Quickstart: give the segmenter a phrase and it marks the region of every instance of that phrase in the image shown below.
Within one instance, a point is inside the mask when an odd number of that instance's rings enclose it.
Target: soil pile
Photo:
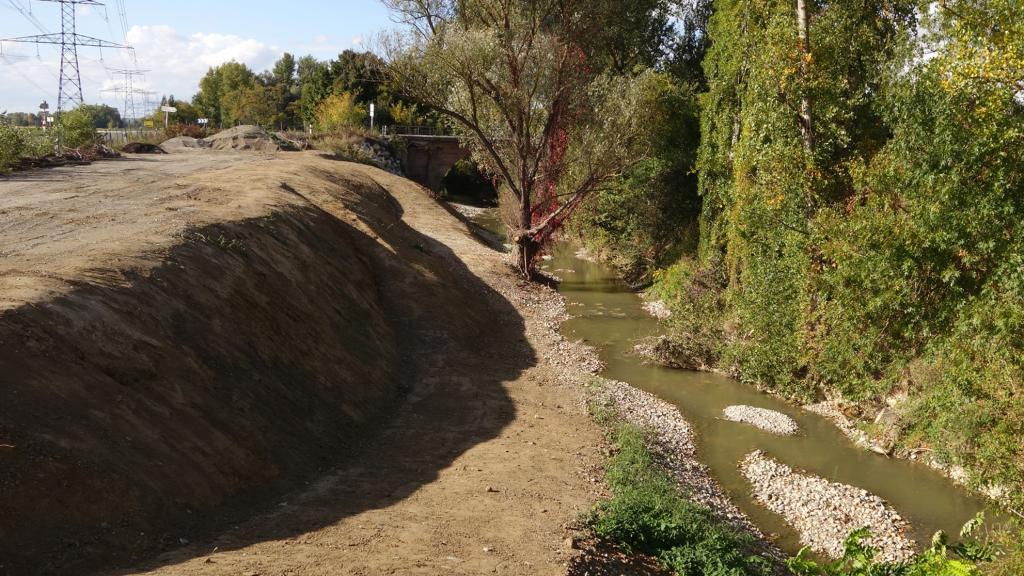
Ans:
[[[280,151],[281,147],[267,131],[258,126],[245,125],[234,127],[220,132],[206,139],[212,149],[219,150],[235,150],[239,151],[246,150],[265,152],[273,152]]]
[[[168,153],[175,153],[210,148],[210,144],[206,140],[185,136],[178,136],[165,141],[159,146]]]
[[[494,436],[514,415],[501,385],[533,361],[528,354],[495,361],[513,336],[494,326],[495,317],[515,333],[517,316],[439,243],[405,224],[402,210],[378,179],[426,196],[418,186],[375,169],[322,159],[316,153],[296,153],[269,163],[263,154],[160,156],[81,169],[59,169],[36,181],[0,181],[0,343],[0,574],[81,573],[93,567],[127,563],[194,538],[194,530],[213,515],[230,517],[246,500],[334,467],[364,442],[406,389],[422,385],[445,395],[409,415],[424,426],[388,452],[375,452],[373,462],[382,467],[395,458],[393,474],[371,470],[366,482],[386,500],[410,492],[472,444]],[[358,495],[350,505],[316,506],[327,524],[380,500]],[[219,142],[247,140],[252,131],[241,130]],[[437,424],[425,421],[436,410]]]
[[[122,151],[126,153],[143,154],[167,154],[160,146],[151,143],[131,142],[122,147]]]

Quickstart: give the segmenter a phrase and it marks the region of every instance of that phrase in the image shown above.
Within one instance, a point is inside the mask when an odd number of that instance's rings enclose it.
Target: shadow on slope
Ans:
[[[377,239],[344,222],[334,209],[310,204],[281,210],[266,218],[214,225],[189,232],[158,268],[115,285],[84,284],[57,300],[0,313],[0,395],[0,446],[0,481],[0,574],[66,574],[133,564],[163,550],[172,550],[150,566],[171,564],[211,552],[305,533],[367,509],[386,506],[407,497],[468,448],[496,436],[514,416],[514,408],[502,385],[536,362],[516,309],[468,270],[447,247],[406,226],[392,198],[389,209],[353,209]],[[305,507],[271,507],[270,499],[334,470],[310,490],[293,494]],[[274,522],[242,522],[256,512],[274,516]],[[181,549],[182,537],[196,543]]]

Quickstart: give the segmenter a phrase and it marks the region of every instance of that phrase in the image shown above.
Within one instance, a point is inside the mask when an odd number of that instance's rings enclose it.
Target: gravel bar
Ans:
[[[749,424],[768,432],[780,435],[796,435],[800,430],[797,422],[787,415],[777,411],[744,405],[733,405],[725,408],[723,412],[724,419],[731,421]]]
[[[820,477],[795,471],[787,465],[778,462],[759,450],[748,454],[740,465],[740,469],[753,486],[753,494],[758,501],[772,511],[780,515],[799,532],[801,542],[816,551],[837,559],[842,556],[845,540],[852,531],[865,527],[870,529],[871,537],[866,540],[867,544],[879,550],[878,559],[889,562],[907,561],[915,554],[916,544],[907,534],[911,526],[890,505],[880,498],[854,486],[831,482]]]

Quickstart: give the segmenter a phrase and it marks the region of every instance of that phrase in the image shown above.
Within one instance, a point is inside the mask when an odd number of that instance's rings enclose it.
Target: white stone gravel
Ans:
[[[733,405],[726,407],[723,411],[723,418],[730,421],[745,423],[749,424],[768,432],[780,435],[796,435],[800,429],[796,421],[787,415],[777,411],[744,405]]]
[[[844,541],[851,532],[863,527],[869,528],[872,534],[865,543],[879,550],[879,559],[890,562],[908,561],[915,553],[916,544],[907,534],[911,527],[888,503],[860,488],[833,482],[811,474],[798,472],[766,455],[762,450],[747,455],[739,467],[752,485],[754,497],[769,509],[780,515],[799,532],[801,542],[816,551],[834,558],[842,557]]]
[[[645,300],[642,305],[642,308],[651,316],[659,320],[666,320],[672,316],[672,311],[663,300]]]

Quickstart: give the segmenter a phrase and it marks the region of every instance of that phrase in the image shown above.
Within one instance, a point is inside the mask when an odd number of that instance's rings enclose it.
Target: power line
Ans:
[[[63,111],[71,104],[84,104],[78,54],[78,46],[87,47],[125,49],[127,46],[76,33],[76,9],[78,5],[105,6],[100,2],[93,0],[39,0],[60,4],[61,8],[61,30],[60,34],[45,33],[38,35],[4,39],[7,42],[60,45],[61,55],[57,112]],[[42,32],[46,30],[41,24],[34,20],[34,16],[29,9],[28,15]],[[9,3],[25,15],[20,3],[10,0]]]
[[[147,91],[134,87],[134,77],[143,75],[151,70],[146,70],[127,68],[122,69],[108,68],[109,72],[122,75],[124,78],[123,86],[112,89],[118,92],[124,91],[124,104],[122,117],[126,119],[134,119],[138,118],[137,108],[135,98],[135,94],[143,94]]]

